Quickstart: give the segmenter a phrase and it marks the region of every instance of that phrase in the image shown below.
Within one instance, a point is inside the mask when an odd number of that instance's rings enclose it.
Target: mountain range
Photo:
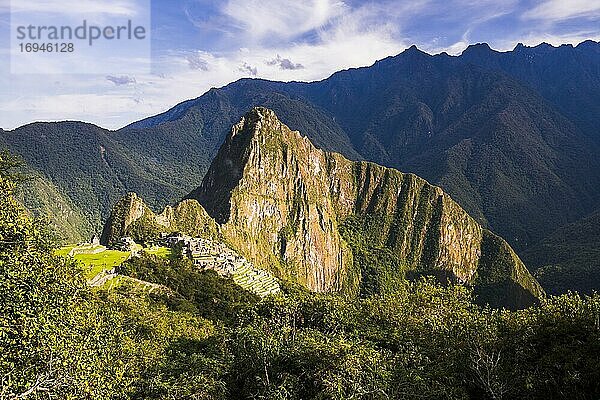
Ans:
[[[222,241],[261,268],[269,271],[281,279],[294,281],[316,292],[341,292],[351,296],[384,293],[398,287],[399,279],[416,274],[425,274],[474,286],[481,302],[497,306],[520,308],[533,304],[544,292],[515,253],[505,241],[482,227],[443,191],[417,176],[363,161],[351,161],[338,154],[317,149],[307,137],[281,123],[273,111],[265,108],[254,108],[233,127],[212,163],[201,185],[175,207],[167,206],[160,215],[154,214],[135,193],[130,193],[117,203],[104,229],[103,240],[108,246],[127,236],[138,242],[147,242],[165,232],[181,232],[191,235],[215,238]]]
[[[49,210],[60,204],[56,225],[69,224],[70,237],[83,236],[100,229],[113,204],[126,192],[137,192],[155,211],[188,195],[202,181],[230,128],[254,105],[273,109],[283,123],[307,136],[320,149],[338,152],[349,160],[370,161],[424,178],[443,189],[481,225],[501,235],[533,265],[543,267],[559,261],[542,257],[535,249],[566,226],[588,217],[600,207],[600,43],[587,41],[575,46],[518,46],[511,52],[496,52],[484,44],[469,46],[461,56],[429,55],[413,47],[396,56],[380,60],[372,66],[337,72],[323,81],[307,83],[243,79],[180,104],[162,114],[139,121],[114,132],[81,122],[35,123],[0,134],[0,142],[23,158],[43,182],[32,189],[37,210]],[[590,268],[591,259],[579,260],[581,268]],[[575,282],[568,288],[577,289],[579,284]]]

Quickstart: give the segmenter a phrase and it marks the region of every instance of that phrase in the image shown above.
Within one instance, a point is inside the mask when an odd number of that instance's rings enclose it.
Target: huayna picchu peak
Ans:
[[[366,295],[385,291],[395,280],[418,275],[433,275],[442,279],[474,286],[481,302],[518,309],[531,304],[543,295],[543,290],[508,244],[504,240],[483,228],[440,188],[413,174],[407,174],[369,162],[351,161],[339,154],[318,149],[300,132],[291,130],[268,108],[255,107],[233,126],[213,161],[200,186],[175,207],[167,207],[161,215],[155,215],[137,196],[130,194],[116,205],[105,228],[104,241],[109,242],[128,236],[143,240],[143,235],[177,231],[192,235],[217,238],[259,267],[282,279],[295,281],[316,292],[342,292],[354,295]]]

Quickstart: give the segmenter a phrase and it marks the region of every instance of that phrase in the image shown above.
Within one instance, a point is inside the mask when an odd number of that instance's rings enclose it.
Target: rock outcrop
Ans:
[[[370,266],[355,259],[359,247],[367,246],[377,251],[385,249],[402,267],[390,272],[403,277],[408,271],[437,274],[456,281],[475,286],[484,301],[513,308],[526,306],[544,294],[542,289],[505,241],[483,228],[439,188],[414,175],[366,162],[349,161],[340,155],[319,150],[306,137],[282,124],[272,110],[255,107],[234,126],[210,167],[200,187],[191,193],[175,210],[168,208],[160,216],[150,217],[151,225],[159,225],[193,234],[200,224],[211,227],[199,229],[209,232],[216,232],[233,248],[257,265],[283,278],[293,279],[316,292],[346,291],[356,292],[367,275],[371,274]],[[107,229],[125,234],[133,219],[145,220],[149,212],[131,195],[122,201],[128,210],[115,213],[118,217],[108,224]],[[186,227],[181,226],[176,211],[186,204],[186,219],[194,221]]]
[[[123,236],[131,236],[137,241],[143,241],[154,239],[162,232],[168,233],[180,231],[193,236],[220,240],[219,228],[217,224],[197,201],[191,200],[184,200],[175,207],[167,206],[161,214],[155,214],[136,193],[128,193],[116,203],[112,210],[110,217],[105,225],[101,239],[101,243],[111,246],[118,242]]]

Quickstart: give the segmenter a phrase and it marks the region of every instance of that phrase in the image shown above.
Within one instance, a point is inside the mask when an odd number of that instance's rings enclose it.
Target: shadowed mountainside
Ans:
[[[262,268],[269,270],[282,279],[292,279],[317,292],[342,291],[346,293],[365,295],[387,291],[409,272],[436,276],[475,286],[481,300],[496,306],[520,308],[531,304],[544,293],[515,253],[505,241],[483,228],[443,191],[418,177],[371,163],[351,161],[338,154],[317,149],[308,139],[280,122],[273,111],[263,108],[255,108],[234,126],[212,163],[200,187],[191,193],[182,204],[196,204],[186,219],[198,213],[205,222],[207,213],[218,225],[218,235],[231,247]],[[127,235],[140,239],[139,232],[182,231],[190,233],[189,228],[175,223],[168,208],[157,217],[133,193],[117,206],[106,229],[105,241],[109,243]],[[371,257],[385,262],[373,263]]]

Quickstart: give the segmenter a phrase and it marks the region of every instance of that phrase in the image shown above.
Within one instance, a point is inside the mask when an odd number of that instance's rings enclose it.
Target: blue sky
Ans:
[[[164,111],[180,101],[199,96],[211,87],[219,87],[242,77],[256,77],[278,80],[320,80],[341,69],[369,65],[378,59],[397,54],[414,43],[426,52],[460,54],[468,44],[486,42],[498,50],[511,50],[518,42],[533,46],[545,41],[555,45],[566,43],[576,44],[587,39],[600,40],[600,0],[419,0],[411,1],[307,0],[152,0],[151,7],[152,58],[149,70],[138,68],[139,59],[123,59],[118,71],[106,65],[107,73],[82,75],[68,74],[68,64],[62,74],[39,62],[39,74],[10,74],[10,0],[0,0],[0,127],[10,129],[32,121],[76,119],[91,122],[113,130],[135,120]],[[59,0],[61,10],[76,19],[91,15],[108,20],[117,15],[139,16],[148,9],[149,0]],[[13,0],[13,10],[17,1],[37,9],[50,9],[56,0]],[[98,64],[109,58],[98,56]]]

